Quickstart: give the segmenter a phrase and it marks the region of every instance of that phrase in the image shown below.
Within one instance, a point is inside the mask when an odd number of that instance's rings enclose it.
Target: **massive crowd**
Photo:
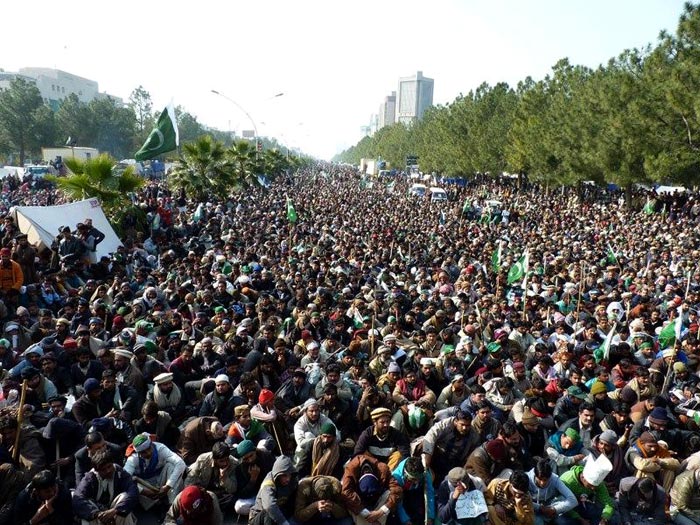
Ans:
[[[589,187],[553,192],[506,178],[478,177],[463,186],[450,186],[448,203],[407,195],[409,180],[363,182],[352,168],[319,163],[263,188],[233,194],[227,202],[194,202],[154,180],[134,198],[150,220],[146,231],[124,224],[123,247],[107,258],[93,255],[103,236],[85,217],[67,218],[50,249],[36,250],[13,222],[10,205],[60,202],[51,189],[5,184],[2,199],[8,214],[0,227],[0,374],[0,524],[132,524],[147,517],[168,524],[221,524],[225,518],[255,524],[489,524],[493,525],[700,524],[700,376],[698,233],[699,206],[693,193],[663,195],[599,191]],[[526,252],[529,264],[520,279],[511,270]]]

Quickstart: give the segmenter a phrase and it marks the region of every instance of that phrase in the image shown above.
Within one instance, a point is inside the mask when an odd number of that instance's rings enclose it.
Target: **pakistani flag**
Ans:
[[[138,161],[152,159],[162,154],[175,150],[179,144],[179,136],[174,107],[170,103],[163,111],[158,119],[156,126],[151,132],[142,147],[133,157]]]
[[[528,270],[529,260],[529,253],[526,251],[521,257],[510,269],[508,273],[507,279],[507,283],[510,287],[511,284],[524,278]]]
[[[502,244],[503,243],[499,242],[498,247],[494,252],[491,259],[493,271],[497,273],[500,269],[502,258]]]
[[[616,253],[613,250],[609,243],[607,245],[608,248],[606,253],[608,262],[612,264],[619,264],[618,261]]]
[[[675,321],[668,323],[661,331],[658,336],[659,345],[661,350],[672,347],[675,341],[679,341],[680,339],[682,324],[682,318],[679,314]]]
[[[645,205],[642,211],[646,214],[653,214],[654,212],[654,204],[649,197],[648,197]]]
[[[463,204],[462,214],[463,214],[467,213],[470,209],[470,203],[468,197]]]
[[[294,207],[292,201],[288,196],[286,201],[287,213],[287,217],[290,223],[295,224],[298,218],[298,217]]]
[[[439,224],[441,225],[445,225],[446,221],[446,216],[444,211],[441,211],[440,213],[439,220]]]
[[[603,342],[603,344],[594,351],[594,356],[597,364],[601,362],[601,361],[609,359],[611,344],[616,331],[616,324],[613,324],[613,326]]]

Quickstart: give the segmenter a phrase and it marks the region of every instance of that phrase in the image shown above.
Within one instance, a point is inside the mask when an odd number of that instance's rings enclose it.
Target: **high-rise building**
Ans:
[[[380,106],[378,116],[378,129],[380,129],[395,122],[396,110],[396,92],[392,91],[390,96],[385,97],[384,102]]]
[[[422,72],[418,71],[416,75],[400,78],[397,94],[396,109],[396,122],[410,124],[421,119],[426,109],[433,105],[433,96],[434,80],[423,76]]]

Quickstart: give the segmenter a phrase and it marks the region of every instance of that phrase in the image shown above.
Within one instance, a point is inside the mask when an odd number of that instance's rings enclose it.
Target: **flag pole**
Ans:
[[[17,427],[13,451],[13,459],[16,463],[19,458],[19,450],[21,429],[23,421],[24,415],[24,407],[28,385],[28,380],[24,379],[22,383],[20,399],[16,418],[17,420]]]
[[[581,263],[579,281],[579,285],[577,305],[576,312],[576,322],[579,323],[579,318],[581,303],[582,290],[584,278],[585,271],[585,261],[582,261]]]

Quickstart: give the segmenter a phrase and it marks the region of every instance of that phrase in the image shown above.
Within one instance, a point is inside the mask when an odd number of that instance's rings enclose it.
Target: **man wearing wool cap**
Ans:
[[[382,407],[374,409],[371,413],[371,418],[374,423],[359,435],[354,451],[354,455],[363,454],[368,454],[389,465],[392,469],[396,467],[402,459],[409,457],[410,453],[410,449],[408,440],[406,436],[394,428],[390,426],[392,412],[387,408]]]
[[[667,444],[663,441],[659,442],[653,432],[645,431],[636,441],[632,442],[625,456],[625,461],[630,472],[638,477],[648,477],[658,481],[668,493],[672,486],[676,475],[680,470],[680,462],[670,455]]]
[[[183,476],[186,469],[185,463],[177,454],[161,443],[152,442],[148,434],[144,433],[138,435],[133,439],[132,444],[134,451],[128,458],[123,469],[133,476],[138,485],[139,493],[139,501],[142,507],[147,510],[166,498],[168,503],[172,504],[183,485]]]

